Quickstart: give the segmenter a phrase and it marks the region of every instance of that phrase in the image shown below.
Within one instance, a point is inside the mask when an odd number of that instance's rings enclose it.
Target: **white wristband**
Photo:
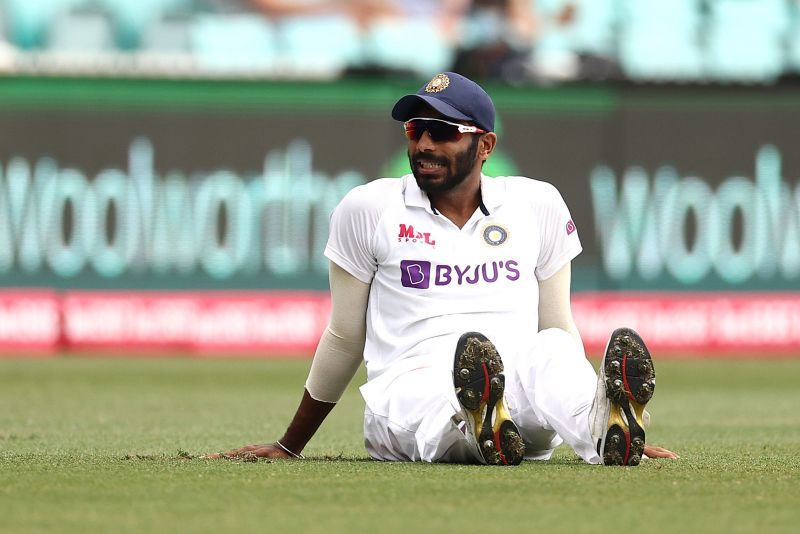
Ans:
[[[300,459],[304,459],[305,457],[301,454],[296,453],[290,450],[279,441],[276,441],[276,445],[288,454],[295,458]]]

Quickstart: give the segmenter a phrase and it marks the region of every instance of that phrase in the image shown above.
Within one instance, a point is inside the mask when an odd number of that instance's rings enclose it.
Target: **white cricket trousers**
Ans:
[[[566,441],[586,463],[597,464],[602,462],[594,446],[588,418],[597,387],[597,376],[577,339],[562,329],[547,329],[534,336],[533,346],[517,354],[501,353],[505,369],[506,384],[504,397],[506,406],[526,445],[525,459],[549,459],[555,447]],[[452,356],[449,365],[424,364],[390,377],[383,375],[363,386],[361,390],[366,402],[364,429],[366,450],[374,459],[389,461],[411,461],[477,463],[483,462],[474,440],[466,438],[463,421],[466,416],[456,397],[452,376]]]

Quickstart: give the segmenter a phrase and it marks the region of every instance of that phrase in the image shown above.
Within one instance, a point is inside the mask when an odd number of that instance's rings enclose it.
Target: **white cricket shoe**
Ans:
[[[470,441],[476,445],[486,464],[493,465],[516,465],[522,462],[525,446],[517,427],[511,419],[503,403],[505,380],[502,360],[494,345],[484,335],[477,332],[467,332],[461,336],[457,344],[454,357],[454,384],[456,395],[466,414],[466,433]]]
[[[649,416],[644,408],[653,395],[656,383],[654,366],[649,351],[640,336],[630,328],[620,328],[612,332],[599,370],[597,392],[589,417],[592,435],[596,443],[597,450],[605,465],[638,465],[643,457],[645,442],[645,426]]]

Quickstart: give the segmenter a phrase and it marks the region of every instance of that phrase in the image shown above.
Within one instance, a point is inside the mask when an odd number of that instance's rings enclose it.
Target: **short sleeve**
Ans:
[[[541,234],[540,251],[535,272],[538,280],[546,280],[557,272],[580,253],[582,249],[577,230],[567,206],[558,190],[550,184],[545,184],[545,188],[541,195],[537,195],[539,224]]]
[[[380,203],[371,201],[371,196],[366,186],[359,186],[349,192],[334,210],[330,218],[329,237],[324,253],[327,258],[335,263],[359,280],[365,283],[370,283],[377,269],[377,262],[374,250],[374,234],[381,214]]]

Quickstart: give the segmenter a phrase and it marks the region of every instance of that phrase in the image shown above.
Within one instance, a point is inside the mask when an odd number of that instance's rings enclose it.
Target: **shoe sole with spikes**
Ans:
[[[511,419],[503,403],[503,397],[505,382],[503,363],[494,345],[482,334],[475,332],[469,332],[462,335],[457,344],[454,360],[454,382],[457,398],[471,420],[468,424],[469,431],[473,433],[485,462],[490,465],[518,465],[523,459],[525,447],[518,429]]]
[[[639,464],[643,455],[645,443],[645,433],[643,420],[645,406],[653,396],[655,389],[655,371],[651,356],[644,342],[636,332],[628,328],[621,328],[614,331],[608,343],[601,368],[601,383],[605,388],[605,395],[610,403],[605,433],[598,446],[605,465],[621,465],[634,466]]]

